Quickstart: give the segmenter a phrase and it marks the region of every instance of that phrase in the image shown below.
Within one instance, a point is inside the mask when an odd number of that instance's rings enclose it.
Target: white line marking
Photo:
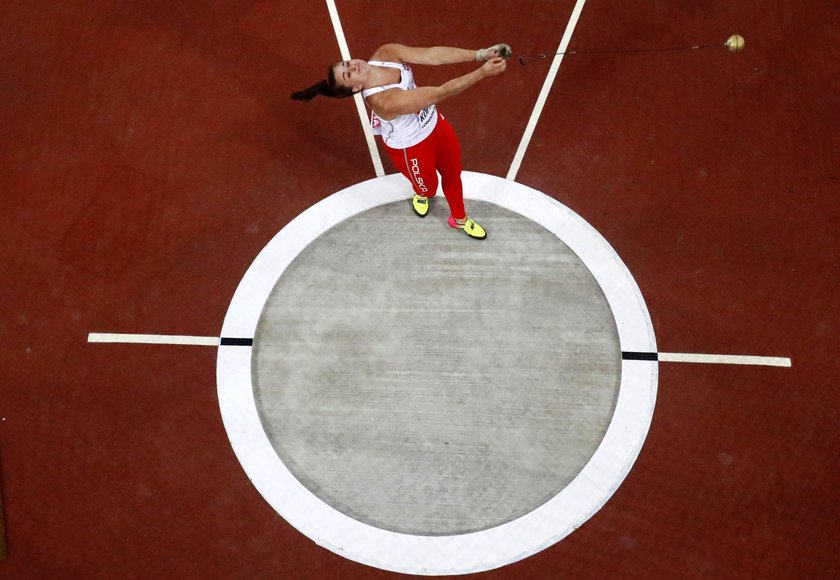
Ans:
[[[745,365],[771,366],[782,367],[791,367],[792,363],[790,358],[735,355],[705,354],[687,353],[667,353],[659,352],[658,355],[659,362],[698,363]]]
[[[564,54],[555,54],[552,63],[533,111],[506,178],[513,181],[516,177],[523,159],[552,86],[563,58]],[[572,35],[585,3],[585,0],[577,0],[564,34],[556,53],[566,53]]]
[[[372,160],[376,176],[381,177],[385,175],[384,170],[376,143],[368,119],[367,111],[361,93],[354,96],[355,103]],[[348,60],[351,58],[350,53],[339,17],[336,5],[334,0],[326,0],[327,5],[341,53],[342,60]]]
[[[101,333],[89,333],[88,338],[88,343],[116,343],[149,344],[186,345],[211,346],[219,346],[220,341],[220,337],[210,337],[175,335],[133,334]]]

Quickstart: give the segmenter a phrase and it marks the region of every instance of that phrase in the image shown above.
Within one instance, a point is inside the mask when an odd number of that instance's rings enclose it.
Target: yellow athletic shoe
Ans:
[[[463,230],[467,235],[475,239],[481,240],[486,238],[486,231],[478,224],[468,217],[466,219],[465,224],[458,224],[455,220],[455,218],[450,215],[448,222],[449,226],[455,228]]]
[[[428,212],[429,208],[429,198],[425,197],[415,194],[412,202],[413,208],[416,214],[421,218],[426,216]]]

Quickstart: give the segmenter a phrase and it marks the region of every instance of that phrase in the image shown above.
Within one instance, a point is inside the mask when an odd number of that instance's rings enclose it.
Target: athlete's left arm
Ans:
[[[496,45],[490,48],[479,50],[440,46],[426,48],[420,47],[411,47],[395,43],[383,45],[376,50],[371,60],[398,61],[411,64],[428,65],[440,65],[489,60],[498,56],[510,56],[499,54],[499,48],[504,45]]]

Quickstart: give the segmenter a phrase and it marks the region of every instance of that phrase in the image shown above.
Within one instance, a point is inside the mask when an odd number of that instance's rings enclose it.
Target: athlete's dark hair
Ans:
[[[336,84],[334,69],[334,65],[330,65],[328,69],[327,79],[319,82],[305,89],[291,94],[290,98],[299,101],[308,101],[319,95],[335,98],[344,98],[352,96],[354,93],[351,87],[341,86]]]

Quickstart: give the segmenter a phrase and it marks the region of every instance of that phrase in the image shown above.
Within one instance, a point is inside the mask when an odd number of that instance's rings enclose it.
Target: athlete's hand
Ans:
[[[477,62],[487,61],[499,57],[505,58],[506,59],[512,57],[512,50],[510,46],[504,43],[500,43],[488,48],[479,49],[476,53],[475,58]]]
[[[507,61],[503,58],[499,57],[487,61],[480,69],[485,77],[498,75],[506,70]]]

